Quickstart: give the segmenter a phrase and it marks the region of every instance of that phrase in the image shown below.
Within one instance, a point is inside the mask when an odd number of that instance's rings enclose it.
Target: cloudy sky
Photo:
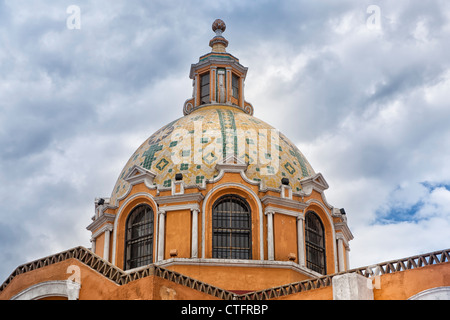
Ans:
[[[90,247],[90,235],[86,228],[94,213],[94,198],[109,197],[116,180],[127,160],[142,142],[160,127],[181,116],[183,103],[192,93],[191,81],[188,77],[191,63],[210,50],[208,44],[213,35],[210,24],[218,17],[228,25],[224,35],[230,42],[228,50],[249,68],[246,84],[246,99],[255,107],[255,116],[272,124],[297,144],[317,172],[321,172],[331,187],[325,193],[332,206],[345,208],[354,239],[351,243],[351,266],[358,267],[450,247],[450,2],[444,1],[331,0],[327,1],[165,1],[42,1],[0,0],[0,284],[20,264],[80,245]],[[80,25],[72,18],[71,4],[79,8]]]

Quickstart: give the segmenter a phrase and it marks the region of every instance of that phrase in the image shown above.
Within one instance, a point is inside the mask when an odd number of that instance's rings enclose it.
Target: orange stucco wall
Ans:
[[[118,287],[115,283],[101,276],[95,271],[81,263],[75,259],[69,259],[62,262],[47,266],[18,275],[13,280],[0,294],[0,299],[9,299],[24,290],[36,284],[47,281],[56,280],[67,280],[73,274],[67,272],[70,265],[79,267],[80,273],[80,281],[82,285],[79,298],[80,300],[103,299],[107,299],[111,296],[113,296]]]
[[[197,279],[212,285],[227,290],[260,290],[268,288],[308,279],[306,275],[287,268],[248,267],[228,266],[196,265],[172,265],[165,268],[188,276],[192,278]]]
[[[450,263],[443,263],[443,264],[428,266],[424,267],[380,276],[379,289],[374,289],[374,300],[404,300],[409,298],[418,293],[428,289],[443,286],[450,286]]]
[[[176,211],[170,211],[166,213],[165,248],[165,259],[170,258],[170,250],[177,250],[177,257],[184,258],[189,258],[191,255],[191,214],[190,210],[178,210]]]
[[[75,259],[70,259],[17,275],[0,294],[0,300],[7,300],[24,290],[36,284],[52,280],[66,280],[73,274],[67,272],[69,267],[79,267],[81,288],[79,296],[79,300],[129,300],[148,299],[161,300],[165,299],[194,300],[203,300],[218,299],[212,296],[174,282],[155,276],[149,276],[121,285],[116,284],[101,274]],[[191,266],[173,265],[170,269],[197,279],[201,278],[205,282],[227,290],[260,290],[285,284],[281,282],[288,278],[290,283],[304,280],[305,276],[292,270],[271,268],[234,267],[189,265]],[[377,286],[374,290],[374,300],[405,300],[418,293],[428,289],[445,286],[450,286],[450,262],[420,268],[381,275]],[[329,286],[279,297],[278,300],[333,300],[333,286]],[[61,297],[48,297],[45,299],[61,299]]]
[[[274,250],[275,260],[282,261],[287,261],[290,253],[295,254],[295,262],[298,262],[297,251],[297,221],[296,217],[289,216],[280,214],[275,214],[273,218],[274,230]]]
[[[81,287],[79,295],[79,300],[142,300],[152,299],[156,300],[177,299],[197,299],[204,300],[217,299],[215,297],[155,276],[150,276],[121,285],[117,284],[75,259],[68,259],[68,260],[47,266],[31,271],[16,276],[6,288],[0,292],[0,300],[8,300],[15,295],[28,288],[36,284],[52,280],[67,280],[71,274],[66,272],[69,266],[75,266],[79,267],[80,281]],[[46,300],[63,299],[67,299],[63,297],[47,297]]]
[[[330,285],[329,287],[326,287],[302,292],[279,297],[280,298],[275,298],[272,300],[333,300],[333,289]]]

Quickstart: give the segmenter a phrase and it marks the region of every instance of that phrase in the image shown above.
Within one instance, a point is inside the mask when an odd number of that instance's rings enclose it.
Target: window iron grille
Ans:
[[[308,268],[317,272],[321,274],[326,274],[325,244],[324,231],[323,225],[319,217],[313,212],[307,212],[305,219],[305,235],[306,257],[306,262]]]
[[[213,258],[232,259],[252,259],[251,221],[251,211],[249,206],[244,199],[236,195],[228,195],[221,198],[214,204],[212,214],[212,223],[213,227],[212,234],[212,254]]]
[[[141,205],[132,210],[127,220],[125,260],[125,270],[130,269],[153,263],[153,227],[154,223],[153,210],[147,205]]]

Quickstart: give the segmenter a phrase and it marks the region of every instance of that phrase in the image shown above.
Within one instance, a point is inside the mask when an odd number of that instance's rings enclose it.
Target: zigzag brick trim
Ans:
[[[310,290],[331,286],[333,277],[337,275],[348,273],[356,273],[369,278],[375,276],[415,269],[427,266],[450,262],[450,249],[444,250],[386,262],[371,266],[354,269],[348,271],[288,284],[281,286],[239,295],[234,293],[211,285],[189,277],[182,274],[153,265],[138,270],[133,272],[125,272],[95,254],[86,248],[80,246],[57,254],[39,259],[19,266],[12,273],[4,282],[0,288],[0,292],[4,290],[13,279],[18,275],[70,259],[76,259],[104,276],[119,285],[121,285],[149,276],[153,275],[210,295],[225,300],[266,300]]]
[[[70,259],[76,259],[104,276],[119,285],[125,284],[129,282],[153,275],[193,289],[225,300],[230,300],[237,296],[233,293],[225,290],[191,278],[173,271],[168,270],[154,265],[149,265],[148,267],[129,273],[122,270],[111,264],[84,247],[77,247],[60,253],[33,261],[19,266],[12,273],[0,287],[0,292],[4,290],[15,277],[21,274]]]
[[[439,251],[410,257],[386,262],[370,266],[358,268],[342,272],[313,279],[306,280],[281,286],[253,292],[247,293],[239,296],[238,300],[266,300],[301,292],[330,286],[332,285],[332,278],[337,275],[352,273],[356,273],[368,278],[386,274],[415,269],[427,266],[450,262],[450,249]]]

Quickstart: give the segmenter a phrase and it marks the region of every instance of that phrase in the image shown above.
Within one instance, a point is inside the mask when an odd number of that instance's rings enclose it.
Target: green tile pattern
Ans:
[[[128,184],[124,179],[133,165],[138,165],[157,174],[153,184],[170,188],[176,173],[183,172],[183,180],[187,185],[199,184],[218,175],[216,165],[223,157],[234,154],[240,159],[249,164],[246,173],[249,179],[256,181],[264,180],[264,184],[269,187],[279,188],[282,177],[288,177],[294,190],[301,190],[300,179],[313,175],[314,171],[306,159],[294,144],[281,133],[277,138],[273,136],[274,128],[266,123],[235,108],[224,106],[218,106],[214,108],[201,108],[168,124],[157,131],[141,145],[131,157],[121,172],[112,193],[111,198],[113,202],[127,192]],[[199,128],[198,123],[201,123],[201,132],[196,132]],[[174,156],[181,158],[176,163]]]

